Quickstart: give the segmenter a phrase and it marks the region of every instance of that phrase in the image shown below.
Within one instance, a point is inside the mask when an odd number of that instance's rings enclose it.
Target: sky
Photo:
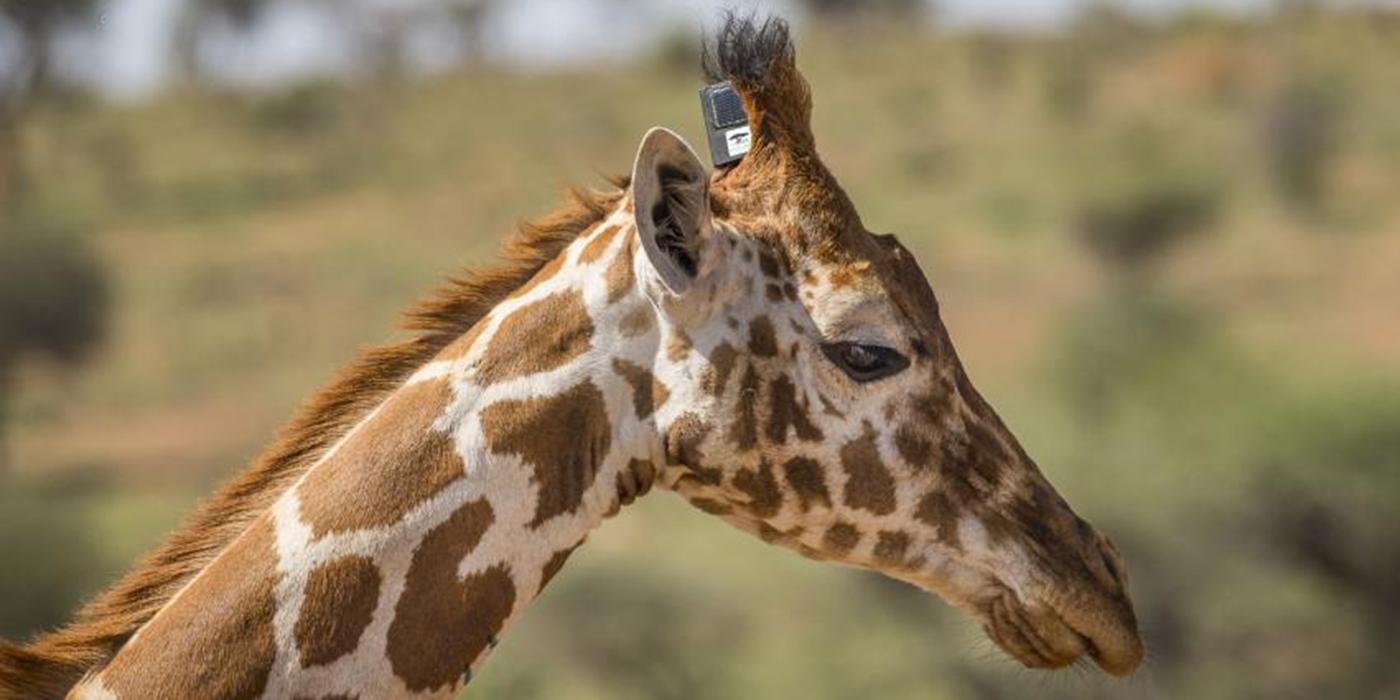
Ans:
[[[489,21],[485,40],[487,56],[528,67],[550,67],[623,57],[647,47],[656,37],[687,27],[701,28],[725,7],[753,7],[777,11],[801,21],[793,0],[634,0],[630,3],[589,0],[514,0]],[[84,35],[65,42],[62,61],[65,68],[118,97],[139,97],[160,88],[169,77],[169,37],[177,12],[185,0],[109,0],[96,36]],[[349,48],[342,35],[311,11],[286,2],[249,38],[216,43],[212,62],[220,66],[226,79],[245,84],[270,84],[293,77],[346,70],[350,65]],[[950,24],[1036,29],[1054,26],[1094,0],[934,0],[940,21]],[[1147,13],[1158,13],[1185,6],[1201,6],[1242,13],[1270,6],[1270,0],[1119,0],[1114,3]],[[429,35],[414,43],[415,64],[428,67],[446,60],[442,45]],[[413,6],[421,0],[357,0],[371,6],[387,8]]]

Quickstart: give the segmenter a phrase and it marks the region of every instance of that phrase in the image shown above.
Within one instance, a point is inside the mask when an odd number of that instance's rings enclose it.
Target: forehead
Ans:
[[[742,236],[756,240],[772,257],[759,256],[760,265],[779,268],[784,273],[790,272],[801,290],[801,298],[815,319],[837,327],[825,330],[845,330],[839,327],[865,324],[891,325],[916,337],[936,336],[941,327],[936,296],[912,253],[893,235],[872,234],[855,226],[836,234],[814,232],[790,221],[777,221],[772,217],[736,217],[730,224]]]

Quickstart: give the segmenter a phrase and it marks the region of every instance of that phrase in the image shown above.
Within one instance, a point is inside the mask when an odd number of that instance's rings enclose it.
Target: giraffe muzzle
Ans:
[[[1059,498],[1043,498],[1049,512],[1041,511],[1057,536],[1042,542],[1040,551],[1054,554],[1040,560],[1044,569],[1035,578],[1039,584],[1022,581],[1019,587],[1006,580],[978,606],[985,631],[1002,649],[1028,667],[1050,669],[1065,667],[1087,656],[1106,673],[1120,677],[1134,674],[1145,653],[1128,591],[1126,571],[1120,555],[1111,542],[1078,516]]]
[[[1056,669],[1066,667],[1087,656],[1107,674],[1122,677],[1131,676],[1141,663],[1144,653],[1131,606],[1112,601],[1078,601],[1071,605],[1056,606],[1036,601],[1025,603],[1009,590],[1005,590],[982,606],[983,629],[999,647],[1025,666],[1037,669]]]

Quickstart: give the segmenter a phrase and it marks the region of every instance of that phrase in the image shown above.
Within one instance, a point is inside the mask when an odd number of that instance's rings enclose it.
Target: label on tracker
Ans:
[[[714,167],[720,167],[734,163],[741,159],[751,148],[751,133],[740,97],[727,81],[704,87],[700,92],[711,158]]]

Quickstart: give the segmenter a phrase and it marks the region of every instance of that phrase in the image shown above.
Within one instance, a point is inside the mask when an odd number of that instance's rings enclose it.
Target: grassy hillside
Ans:
[[[873,230],[896,232],[915,251],[938,292],[948,326],[973,377],[1070,501],[1123,545],[1154,659],[1127,685],[1084,674],[1049,678],[1015,669],[967,622],[933,598],[876,577],[816,564],[762,545],[660,493],[605,526],[500,648],[479,682],[483,697],[656,698],[753,697],[1380,697],[1400,691],[1390,563],[1400,565],[1400,531],[1392,512],[1400,490],[1400,124],[1400,22],[1386,14],[1284,16],[1249,25],[1197,18],[1152,28],[1098,18],[1061,37],[933,34],[893,28],[813,29],[799,41],[799,60],[813,86],[818,146]],[[643,131],[664,124],[702,144],[695,71],[668,51],[630,65],[537,75],[483,67],[398,85],[307,84],[274,94],[178,93],[129,107],[76,99],[45,105],[23,135],[38,186],[28,206],[87,234],[116,281],[111,339],[85,371],[26,364],[13,397],[12,474],[0,476],[0,635],[18,637],[60,620],[75,602],[122,570],[215,483],[251,458],[298,402],[362,347],[393,337],[397,312],[459,266],[485,260],[516,219],[549,211],[562,188],[626,170]]]

